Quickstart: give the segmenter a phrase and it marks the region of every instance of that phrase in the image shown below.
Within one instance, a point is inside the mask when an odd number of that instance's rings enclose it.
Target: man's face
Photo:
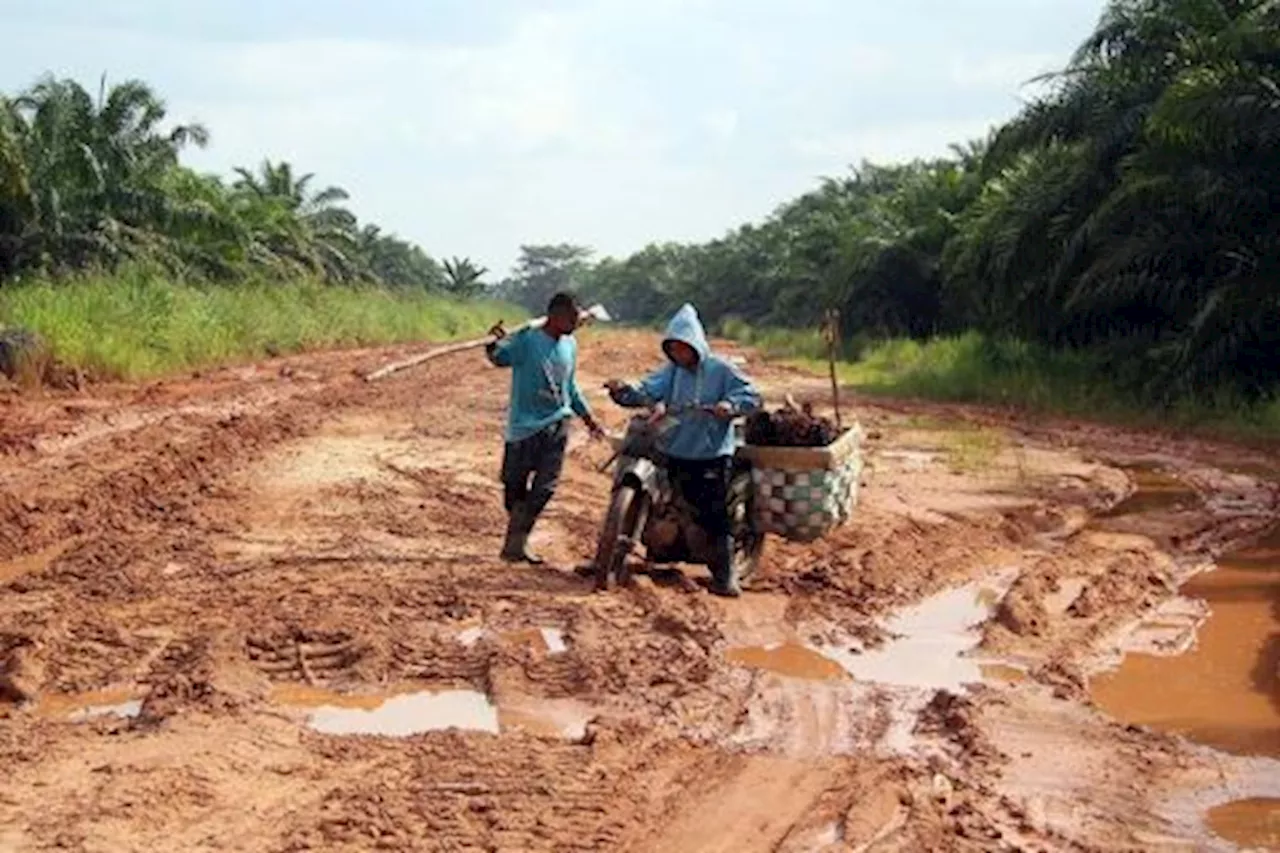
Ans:
[[[697,363],[697,354],[693,347],[686,343],[681,341],[671,341],[668,345],[668,353],[672,360],[679,366],[686,369],[691,370],[695,368]]]
[[[548,316],[548,325],[557,333],[563,335],[572,334],[576,329],[579,323],[578,314],[575,310],[570,309],[556,311]]]

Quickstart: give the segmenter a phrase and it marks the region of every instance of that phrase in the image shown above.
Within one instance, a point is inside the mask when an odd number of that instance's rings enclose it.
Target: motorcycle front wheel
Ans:
[[[601,535],[595,567],[595,585],[598,590],[608,590],[610,576],[620,584],[625,584],[629,579],[626,563],[632,544],[640,539],[647,517],[647,499],[632,485],[624,484],[617,487],[611,497],[610,505]]]

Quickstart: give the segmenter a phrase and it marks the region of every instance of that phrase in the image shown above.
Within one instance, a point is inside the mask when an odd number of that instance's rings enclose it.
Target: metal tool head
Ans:
[[[580,311],[580,321],[585,323],[590,321],[611,322],[612,318],[606,308],[600,303],[596,303]]]

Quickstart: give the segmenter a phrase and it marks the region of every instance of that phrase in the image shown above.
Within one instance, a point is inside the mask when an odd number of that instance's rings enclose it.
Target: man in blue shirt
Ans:
[[[510,518],[501,557],[506,561],[540,564],[544,561],[528,550],[528,538],[536,520],[553,496],[562,468],[568,439],[568,422],[575,413],[582,418],[594,439],[604,435],[581,392],[576,379],[577,344],[573,336],[581,314],[572,294],[557,293],[548,304],[546,323],[540,328],[527,328],[507,337],[500,323],[491,331],[497,338],[485,348],[488,359],[495,366],[513,368],[501,479],[504,487],[504,504]]]
[[[674,427],[661,439],[674,485],[698,511],[699,523],[712,539],[712,593],[730,598],[740,595],[739,581],[733,570],[733,545],[727,505],[727,494],[735,449],[733,418],[755,411],[762,403],[761,395],[749,378],[731,363],[713,354],[695,307],[687,303],[679,309],[668,324],[661,347],[668,360],[639,383],[631,384],[614,379],[605,384],[617,404],[630,408],[653,407],[656,417],[663,417],[669,407],[680,410]]]

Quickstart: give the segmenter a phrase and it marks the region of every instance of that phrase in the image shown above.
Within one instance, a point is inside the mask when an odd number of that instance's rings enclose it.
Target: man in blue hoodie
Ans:
[[[528,550],[528,539],[536,520],[553,496],[561,473],[567,445],[569,419],[575,414],[581,417],[594,439],[604,435],[579,389],[576,377],[577,346],[573,334],[579,322],[580,311],[572,295],[560,292],[549,301],[546,323],[540,328],[527,328],[507,337],[500,323],[491,330],[496,339],[486,346],[487,357],[494,366],[513,368],[501,479],[504,487],[504,504],[509,516],[507,532],[501,556],[505,561],[541,564],[544,560]]]
[[[662,439],[673,483],[689,503],[698,509],[700,523],[712,539],[712,592],[732,598],[740,595],[739,583],[733,569],[733,548],[727,498],[733,456],[735,451],[732,420],[761,406],[761,396],[750,380],[732,364],[712,354],[696,309],[686,302],[668,323],[662,346],[668,361],[635,386],[612,379],[606,385],[614,402],[627,408],[653,407],[658,418],[668,410],[692,405],[712,407],[713,411],[688,410],[675,413],[677,423]]]

